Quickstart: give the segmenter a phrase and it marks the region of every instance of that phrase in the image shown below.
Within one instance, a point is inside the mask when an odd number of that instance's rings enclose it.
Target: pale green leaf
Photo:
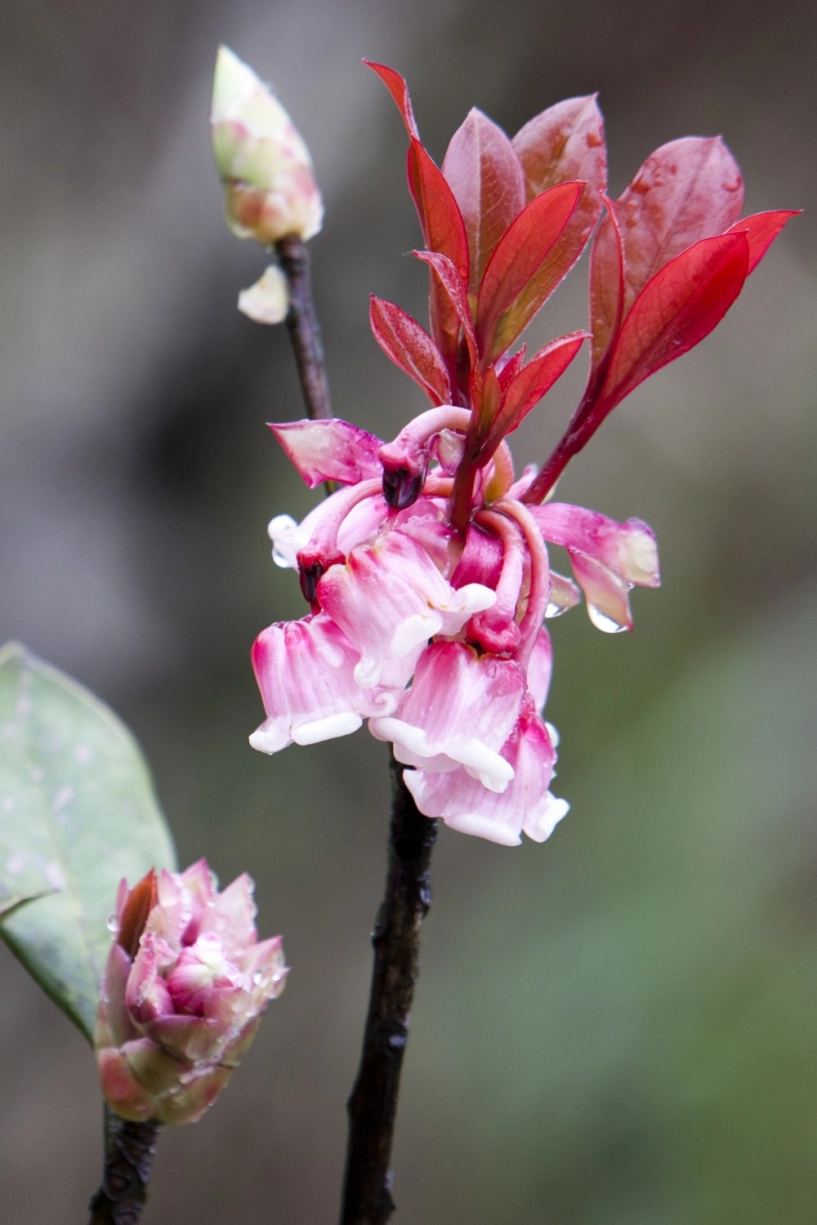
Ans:
[[[173,844],[156,800],[147,766],[133,736],[108,707],[71,679],[12,642],[0,651],[0,936],[49,995],[90,1039],[92,1034],[101,974],[112,938],[106,922],[114,907],[118,883],[124,876],[132,885],[152,866],[175,867]]]

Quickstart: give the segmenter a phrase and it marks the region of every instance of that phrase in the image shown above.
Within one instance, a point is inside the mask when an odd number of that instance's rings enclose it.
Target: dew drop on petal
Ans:
[[[116,933],[118,930],[119,924],[116,912],[111,912],[106,919],[106,928],[112,933]]]
[[[545,615],[545,619],[552,619],[562,615],[567,610],[567,606],[552,602],[549,602],[546,608]]]
[[[587,609],[590,620],[595,627],[605,633],[619,633],[625,631],[627,628],[626,624],[621,624],[598,608],[595,604],[588,602]]]

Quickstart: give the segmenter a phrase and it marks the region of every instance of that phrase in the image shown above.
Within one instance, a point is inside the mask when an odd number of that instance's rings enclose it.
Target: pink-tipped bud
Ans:
[[[321,230],[323,206],[308,149],[283,107],[250,67],[224,45],[218,51],[213,86],[211,120],[215,163],[226,189],[226,221],[237,237],[251,237],[268,247],[291,233],[306,241]]]
[[[282,993],[287,973],[280,936],[258,943],[250,877],[242,875],[220,894],[204,859],[180,874],[152,871],[131,890],[122,881],[116,908],[116,934],[103,977],[95,1035],[95,1048],[102,1092],[110,1108],[121,1117],[136,1121],[151,1119],[174,1124],[197,1121],[219,1094],[251,1044],[268,1001]]]

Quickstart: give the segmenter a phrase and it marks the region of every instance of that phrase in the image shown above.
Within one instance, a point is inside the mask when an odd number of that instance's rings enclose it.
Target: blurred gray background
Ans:
[[[425,402],[382,356],[368,333],[368,293],[376,292],[422,315],[426,274],[406,254],[419,240],[404,182],[405,135],[389,98],[359,57],[381,59],[408,74],[424,139],[436,157],[472,103],[511,131],[558,98],[599,89],[608,125],[614,195],[654,147],[678,135],[723,132],[746,173],[748,210],[805,206],[715,335],[623,405],[565,476],[559,495],[621,518],[638,514],[658,532],[665,586],[635,595],[636,634],[604,637],[578,608],[553,627],[557,662],[549,715],[563,734],[558,789],[574,807],[549,844],[508,850],[444,831],[435,856],[435,904],[427,924],[395,1155],[398,1220],[406,1225],[813,1225],[817,1195],[817,755],[815,751],[817,359],[814,219],[817,10],[809,3],[642,0],[382,0],[198,3],[187,0],[11,0],[0,9],[2,216],[0,298],[0,638],[16,637],[99,692],[125,717],[145,745],[184,863],[205,854],[225,882],[245,868],[256,878],[262,935],[283,931],[293,976],[225,1097],[199,1125],[163,1136],[147,1223],[325,1225],[335,1220],[345,1138],[344,1104],[356,1065],[370,969],[368,934],[383,885],[387,795],[384,746],[358,736],[265,759],[245,743],[262,714],[247,660],[251,639],[266,622],[302,613],[295,577],[272,567],[264,525],[274,512],[302,514],[314,499],[287,468],[263,422],[302,414],[284,330],[255,326],[235,311],[236,294],[263,270],[264,252],[227,234],[210,156],[207,114],[214,49],[224,40],[274,83],[312,148],[327,203],[326,229],[311,247],[336,411],[388,438]],[[81,1039],[0,948],[0,1197],[3,1225],[80,1222],[99,1173],[100,1117],[92,1060]],[[543,460],[580,392],[582,361],[514,440],[516,460]],[[584,265],[533,325],[534,341],[585,324]]]

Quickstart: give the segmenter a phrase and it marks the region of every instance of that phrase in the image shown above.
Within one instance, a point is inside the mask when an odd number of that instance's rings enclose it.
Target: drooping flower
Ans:
[[[514,776],[502,791],[482,785],[472,772],[462,768],[446,773],[419,769],[405,772],[405,781],[420,811],[426,815],[441,817],[448,826],[461,832],[473,834],[504,845],[519,845],[522,831],[535,841],[545,841],[569,809],[567,802],[552,795],[549,790],[556,758],[555,749],[548,729],[533,709],[533,702],[528,698],[516,725],[500,751]]]
[[[619,523],[593,510],[548,500],[564,467],[628,391],[709,334],[792,212],[763,213],[741,220],[742,182],[733,158],[721,141],[690,137],[657,150],[616,203],[607,200],[603,123],[594,97],[571,99],[541,113],[511,140],[480,111],[472,111],[452,139],[440,169],[422,146],[405,81],[391,69],[372,64],[400,109],[409,139],[408,178],[427,249],[415,253],[430,271],[430,317],[428,331],[396,305],[373,297],[369,319],[376,339],[388,358],[412,378],[431,403],[388,443],[341,420],[274,424],[277,438],[309,487],[331,480],[341,486],[299,524],[280,514],[269,525],[277,563],[295,568],[312,614],[300,622],[263,631],[253,657],[268,717],[251,742],[265,751],[351,731],[367,717],[373,736],[391,742],[419,811],[456,829],[508,845],[547,838],[569,807],[550,793],[558,737],[542,717],[552,670],[552,647],[543,623],[585,600],[593,625],[608,632],[633,629],[629,591],[661,583],[653,530],[636,518]],[[589,339],[592,357],[587,388],[559,443],[541,468],[529,464],[517,479],[507,439],[554,385]],[[590,329],[561,335],[528,358],[525,347],[511,351],[522,331],[577,259],[605,210],[592,247]],[[576,582],[550,568],[549,544],[566,550]]]
[[[352,733],[360,727],[365,715],[393,713],[398,703],[397,696],[381,685],[362,688],[356,678],[361,656],[339,626],[321,612],[298,621],[273,624],[261,633],[253,646],[252,663],[268,717],[250,738],[251,746],[270,755],[293,743],[306,745]]]
[[[123,1118],[176,1124],[197,1121],[217,1097],[251,1045],[267,1003],[282,992],[287,974],[280,936],[258,942],[251,880],[244,874],[219,894],[204,859],[181,873],[151,872],[130,890],[123,880],[116,905],[116,932],[103,977],[95,1034],[95,1048],[102,1092],[110,1108]]]

